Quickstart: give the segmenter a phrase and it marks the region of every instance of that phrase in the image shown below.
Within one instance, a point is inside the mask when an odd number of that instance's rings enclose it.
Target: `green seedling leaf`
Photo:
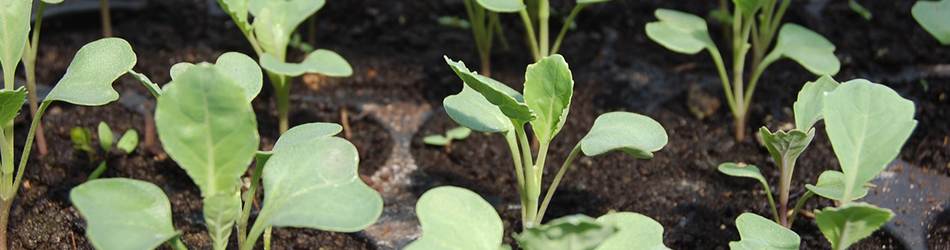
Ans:
[[[823,111],[823,99],[826,93],[834,90],[840,84],[830,76],[826,75],[813,82],[807,82],[798,94],[798,97],[793,106],[794,110],[796,128],[803,131],[811,129],[816,123],[824,118]]]
[[[161,95],[161,89],[158,85],[154,83],[145,75],[141,73],[135,72],[135,71],[131,69],[127,72],[141,82],[153,95],[156,98]]]
[[[764,2],[765,1],[757,0],[733,0],[733,3],[736,4],[744,15],[745,16],[751,16],[755,14],[762,6],[762,2]]]
[[[153,249],[165,242],[179,236],[180,232],[175,231],[172,222],[172,215],[169,201],[161,189],[156,185],[143,181],[121,178],[91,180],[74,188],[70,192],[70,200],[87,222],[86,231],[86,236],[89,241],[96,249],[105,250],[144,250]]]
[[[459,127],[448,130],[446,133],[446,138],[450,138],[453,140],[460,140],[468,138],[471,134],[472,130],[468,128],[464,127]]]
[[[471,27],[471,23],[467,20],[460,18],[456,16],[442,16],[437,19],[437,23],[440,25],[445,26],[458,28],[465,29],[470,29]]]
[[[100,122],[98,126],[98,135],[101,147],[104,151],[108,152],[111,148],[113,144],[114,140],[113,134],[110,127],[104,122]]]
[[[235,22],[242,31],[242,32],[246,34],[250,32],[252,28],[250,24],[248,15],[249,11],[249,0],[217,0],[221,8],[230,15]]]
[[[558,133],[563,126],[568,114],[572,96],[574,82],[568,65],[562,55],[553,55],[543,58],[537,62],[528,66],[525,74],[524,93],[525,102],[530,109],[538,117],[530,123],[535,134],[541,142],[547,143]]]
[[[224,193],[217,194],[207,197],[202,200],[203,204],[203,211],[204,221],[209,232],[208,232],[213,241],[214,249],[226,249],[229,242],[228,238],[233,230],[233,226],[241,210],[241,200],[238,191],[232,194]]]
[[[794,232],[770,220],[755,214],[749,213],[743,213],[736,219],[736,223],[741,239],[740,241],[734,241],[729,243],[730,249],[735,250],[760,250],[764,249],[777,250],[798,250],[801,241],[799,236]]]
[[[890,220],[894,215],[891,210],[884,208],[880,208],[870,204],[864,203],[853,203],[836,208],[828,207],[821,210],[814,210],[816,223],[823,234],[830,242],[833,249],[840,250],[846,249],[852,244],[870,235]]]
[[[44,101],[62,101],[78,105],[95,106],[103,105],[118,99],[119,95],[112,87],[112,83],[120,76],[128,72],[136,64],[137,58],[128,42],[119,38],[104,38],[85,45],[79,50],[67,69],[65,74],[49,93]]]
[[[594,156],[615,150],[621,150],[635,157],[642,159],[648,159],[653,157],[653,152],[660,150],[667,144],[668,138],[664,128],[657,122],[649,117],[634,113],[626,112],[611,112],[599,116],[595,121],[590,131],[581,141],[582,152],[589,156]]]
[[[525,102],[524,98],[521,94],[502,83],[490,78],[482,76],[469,70],[462,61],[453,61],[446,56],[444,57],[446,62],[467,85],[485,97],[485,99],[499,108],[503,114],[512,119],[522,122],[529,122],[534,120],[538,117],[529,107]]]
[[[32,0],[5,0],[0,3],[0,68],[2,68],[3,74],[8,79],[12,79],[18,65],[22,57],[29,36],[32,8]],[[13,86],[13,82],[5,82],[5,86]]]
[[[618,230],[614,225],[602,223],[593,218],[580,214],[578,215],[571,215],[555,219],[545,224],[538,227],[527,227],[523,233],[514,235],[521,247],[527,250],[593,250],[603,242],[615,234]]]
[[[44,3],[51,4],[58,4],[63,2],[63,0],[43,0]]]
[[[806,184],[806,188],[818,195],[833,200],[840,201],[843,199],[845,186],[844,175],[842,172],[831,170],[827,170],[820,175],[816,184],[814,185]],[[854,193],[852,200],[860,199],[867,195],[868,191],[864,188],[859,188],[854,191]]]
[[[247,97],[248,102],[252,101],[260,93],[263,83],[263,75],[259,66],[255,60],[244,54],[236,52],[228,52],[219,56],[213,67],[217,68],[228,77],[232,78],[234,82],[239,84],[242,88]],[[195,67],[195,64],[185,62],[181,62],[172,66],[170,70],[170,75],[173,81],[189,70]]]
[[[786,132],[782,131],[770,132],[765,126],[759,129],[763,139],[763,142],[776,163],[789,167],[788,171],[792,172],[798,157],[802,154],[814,138],[815,134],[814,129],[810,129],[807,133],[796,129]]]
[[[845,181],[845,193],[841,200],[849,200],[854,196],[852,191],[861,187],[884,169],[895,158],[917,124],[913,117],[915,113],[914,103],[901,97],[893,90],[883,85],[875,84],[862,79],[848,81],[842,84],[824,98],[823,110],[826,130],[836,155],[839,160]]]
[[[267,52],[282,56],[285,55],[287,44],[289,43],[291,34],[296,30],[297,26],[324,6],[326,0],[251,0],[249,3],[249,10],[256,17],[253,24],[252,24],[261,47]]]
[[[503,13],[511,13],[520,11],[526,8],[526,6],[522,0],[475,0],[478,4],[486,9],[496,12]]]
[[[666,9],[656,9],[655,16],[660,20],[657,22],[651,22],[646,25],[646,31],[647,35],[650,39],[671,50],[679,53],[690,54],[695,54],[705,49],[715,50],[718,51],[708,32],[707,23],[701,18],[692,14]]]
[[[423,231],[422,237],[406,246],[405,250],[495,250],[502,246],[502,241],[504,229],[500,217],[493,207],[476,193],[462,188],[447,186],[431,189],[420,197],[416,205],[416,212]]]
[[[128,154],[132,152],[137,148],[139,140],[137,131],[133,129],[130,129],[121,137],[116,145],[116,147],[122,150]]]
[[[78,150],[89,152],[95,152],[91,145],[92,143],[92,134],[90,130],[86,128],[81,127],[77,127],[70,130],[70,136],[71,140],[75,143],[74,148]]]
[[[233,91],[242,87],[218,68],[207,65],[197,65],[166,85],[164,93],[158,100],[155,116],[156,128],[166,153],[185,170],[200,189],[204,198],[223,193],[230,194],[235,191],[240,182],[239,178],[246,170],[259,146],[259,136],[257,130],[256,118],[244,91]]]
[[[172,80],[173,81],[177,79],[182,74],[189,69],[195,66],[196,65],[188,62],[180,62],[175,64],[170,68],[169,73]]]
[[[775,47],[763,60],[760,67],[766,67],[781,58],[786,57],[795,61],[814,74],[819,75],[834,75],[840,70],[840,62],[834,54],[835,46],[820,34],[798,25],[789,23],[783,25],[779,33],[777,42]]]
[[[294,77],[299,76],[305,73],[312,73],[321,74],[332,77],[347,77],[351,75],[353,71],[349,63],[342,57],[338,54],[332,51],[319,49],[309,54],[302,63],[289,63],[278,60],[275,56],[265,53],[261,58],[260,62],[262,67],[268,71],[282,75]]]
[[[504,132],[514,130],[514,126],[511,121],[498,107],[491,103],[483,96],[467,85],[463,83],[463,90],[458,94],[449,96],[444,99],[443,104],[447,114],[456,122],[461,125],[470,129],[487,133]]]
[[[765,178],[760,171],[755,165],[739,164],[729,162],[723,163],[718,166],[717,170],[722,173],[731,176],[735,177],[739,177],[750,178],[758,180],[763,186],[766,192],[770,192],[769,186]]]
[[[869,21],[872,19],[873,15],[871,12],[855,0],[849,0],[848,4],[851,9],[858,14],[862,16],[865,20]]]
[[[431,135],[423,138],[423,142],[428,145],[439,146],[445,146],[452,140],[442,135]]]
[[[263,228],[274,226],[283,227],[300,227],[341,232],[356,232],[376,222],[382,211],[383,202],[380,195],[360,180],[357,171],[359,157],[357,150],[350,142],[338,137],[322,137],[299,142],[280,148],[267,161],[262,174],[263,185],[266,192],[263,206],[251,232],[262,232]]]
[[[12,123],[26,101],[26,91],[24,87],[21,87],[15,90],[5,89],[0,89],[0,126],[6,127]]]
[[[279,137],[272,150],[273,151],[293,145],[300,142],[318,138],[329,137],[336,135],[342,131],[342,126],[334,123],[322,123],[319,122],[315,123],[309,123],[296,126],[287,131]]]
[[[917,1],[912,8],[911,12],[913,16],[922,27],[944,45],[950,45],[950,25],[946,25],[950,22],[950,15],[945,14],[950,12],[950,0],[942,0],[940,1]]]
[[[663,243],[663,228],[661,224],[646,216],[637,213],[625,212],[609,213],[598,218],[596,221],[604,225],[615,225],[618,231],[598,246],[595,250],[670,250]]]

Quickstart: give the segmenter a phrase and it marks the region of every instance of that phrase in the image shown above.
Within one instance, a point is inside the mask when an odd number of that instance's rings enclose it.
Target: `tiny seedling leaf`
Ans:
[[[819,75],[835,75],[839,70],[841,65],[839,59],[834,55],[835,46],[823,36],[815,32],[801,26],[789,23],[783,25],[779,33],[777,42],[772,51],[763,60],[760,67],[766,67],[772,63],[783,57],[787,57],[795,61],[814,74]]]
[[[728,243],[731,250],[760,250],[764,249],[777,250],[798,250],[800,243],[800,237],[794,232],[770,220],[755,214],[749,213],[742,213],[736,220],[736,226],[739,232],[741,240]]]
[[[517,12],[526,8],[526,6],[522,0],[475,0],[478,4],[486,9],[496,12],[503,13],[508,13]]]
[[[74,188],[70,192],[70,200],[87,222],[86,231],[86,237],[96,249],[105,250],[142,250],[153,249],[165,242],[179,235],[172,225],[172,215],[169,201],[161,189],[156,185],[143,181],[121,178],[91,180]]]
[[[450,138],[453,140],[460,140],[468,138],[471,134],[472,130],[468,128],[464,127],[457,127],[446,131],[446,136],[444,137]]]
[[[79,50],[67,69],[65,74],[49,93],[44,101],[63,101],[77,105],[96,106],[103,105],[118,99],[119,95],[112,87],[112,83],[120,76],[128,72],[136,64],[137,58],[128,42],[119,38],[104,38],[85,45]]]
[[[518,240],[520,246],[526,250],[593,250],[606,240],[615,234],[619,230],[612,224],[607,224],[585,215],[580,214],[578,215],[571,215],[555,219],[545,224],[538,227],[528,227],[520,234],[516,234],[514,238]]]
[[[309,54],[301,63],[294,63],[282,62],[271,54],[265,53],[261,58],[260,63],[262,67],[270,72],[276,73],[282,75],[294,77],[299,76],[305,73],[314,73],[334,77],[347,77],[352,75],[353,70],[349,63],[340,55],[332,51],[319,49]]]
[[[806,188],[812,192],[820,196],[833,200],[840,201],[843,199],[845,184],[844,179],[844,175],[842,172],[831,170],[827,170],[820,175],[816,184],[814,185],[806,184]],[[852,200],[856,200],[862,198],[867,195],[868,191],[864,188],[859,188],[854,191],[854,193]]]
[[[264,204],[251,232],[256,232],[270,226],[287,227],[299,227],[341,232],[356,232],[376,222],[382,211],[382,198],[376,191],[365,184],[359,177],[357,171],[359,156],[355,147],[345,139],[327,136],[302,141],[282,147],[267,160],[262,176],[265,193]]]
[[[21,87],[15,90],[5,89],[0,89],[0,126],[6,127],[12,123],[25,103],[27,94],[24,87]]]
[[[116,147],[122,150],[128,154],[132,152],[137,148],[139,140],[137,131],[133,129],[129,129],[131,130],[126,131],[116,144]]]
[[[111,128],[104,122],[99,122],[97,130],[100,143],[103,150],[107,152],[110,150],[114,142],[114,137]]]
[[[444,107],[446,112],[454,121],[463,126],[474,130],[487,133],[504,132],[514,130],[514,126],[509,118],[502,113],[498,106],[491,103],[483,96],[467,85],[463,83],[463,89],[460,93],[446,97],[443,102]]]
[[[501,219],[493,207],[476,193],[466,189],[448,186],[433,188],[420,197],[416,205],[416,212],[423,231],[422,237],[406,246],[405,250],[495,250],[502,246],[502,241],[504,230]]]
[[[840,250],[845,250],[852,244],[870,235],[890,220],[894,215],[891,210],[884,208],[880,208],[870,204],[864,203],[853,203],[839,207],[828,207],[821,210],[814,210],[815,220],[824,236],[828,239],[831,244],[833,249]]]
[[[950,12],[950,0],[942,0],[940,1],[917,1],[912,8],[911,12],[913,16],[922,27],[944,45],[950,45],[950,22],[950,15],[945,14]]]
[[[91,145],[92,143],[92,134],[90,130],[86,128],[81,127],[77,127],[70,130],[70,136],[71,140],[75,143],[74,148],[78,150],[89,152],[95,152]]]
[[[788,171],[792,171],[797,159],[805,150],[815,137],[815,129],[810,129],[807,133],[796,129],[787,132],[783,131],[770,132],[766,127],[762,127],[759,132],[762,136],[763,142],[776,163],[788,167]]]
[[[763,186],[766,192],[771,192],[767,181],[758,168],[754,165],[739,164],[728,162],[727,163],[723,163],[718,166],[717,170],[722,173],[731,176],[735,177],[739,177],[750,178],[758,180]]]
[[[795,117],[796,128],[803,131],[811,129],[816,123],[824,118],[823,111],[823,99],[826,93],[834,90],[840,84],[830,76],[826,75],[813,82],[807,82],[799,93],[797,99],[793,105]]]
[[[241,209],[241,200],[238,192],[232,193],[221,193],[206,197],[202,201],[203,205],[202,208],[205,224],[213,241],[214,249],[226,249],[229,242],[228,240],[233,230],[233,226]]]
[[[136,71],[129,69],[128,73],[140,81],[153,95],[156,98],[161,95],[162,90],[161,89],[158,85],[154,83],[145,75],[141,73],[135,72]]]
[[[840,85],[833,91],[828,93],[824,99],[823,109],[826,131],[840,164],[845,180],[845,194],[841,199],[848,200],[854,197],[852,191],[861,187],[884,169],[895,158],[917,124],[913,117],[915,113],[914,103],[903,98],[893,90],[883,85],[875,84],[862,79],[848,81]]]
[[[692,14],[668,9],[656,9],[655,16],[660,20],[657,22],[651,22],[646,25],[646,33],[649,38],[670,50],[680,53],[689,54],[696,54],[704,49],[717,50],[716,46],[709,35],[706,22],[701,18]]]
[[[609,213],[598,218],[597,222],[606,225],[615,225],[618,231],[612,236],[599,245],[595,250],[670,250],[663,243],[663,228],[661,224],[646,216],[637,213],[625,212]]]
[[[296,30],[297,26],[324,6],[326,0],[250,0],[249,5],[249,10],[255,17],[253,25],[259,42],[262,48],[267,52],[279,55],[284,55],[292,33]]]
[[[452,140],[442,135],[431,135],[423,138],[423,142],[428,145],[439,146],[444,146],[448,144],[448,143]]]
[[[276,151],[281,148],[287,147],[300,142],[312,139],[334,136],[342,131],[342,126],[334,123],[324,123],[319,122],[315,123],[311,123],[303,124],[293,127],[280,136],[271,151]]]
[[[532,128],[539,140],[544,143],[549,142],[562,128],[568,115],[573,91],[574,82],[568,65],[562,55],[552,55],[528,66],[525,74],[524,97],[525,102],[537,118],[531,122]]]
[[[664,128],[657,122],[651,118],[643,115],[627,112],[611,112],[599,116],[595,121],[590,131],[581,141],[582,152],[589,156],[594,156],[615,150],[621,150],[635,157],[642,159],[648,159],[653,157],[653,152],[660,150],[668,143],[668,137]]]
[[[508,117],[523,123],[537,119],[537,115],[532,112],[528,105],[524,103],[524,98],[521,94],[502,83],[490,78],[482,76],[469,70],[462,61],[453,61],[446,56],[445,59],[447,63],[468,86],[480,93],[491,103],[495,105]]]
[[[9,79],[12,79],[16,69],[24,53],[30,30],[30,19],[32,11],[32,0],[5,0],[0,3],[0,68],[2,68],[3,75]],[[8,86],[13,86],[12,81],[3,83]]]

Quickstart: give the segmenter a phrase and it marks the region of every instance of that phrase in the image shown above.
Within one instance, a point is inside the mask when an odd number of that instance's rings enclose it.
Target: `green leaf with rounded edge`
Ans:
[[[781,226],[773,221],[752,213],[742,213],[736,220],[736,226],[740,235],[741,241],[733,241],[729,243],[730,249],[735,250],[760,250],[764,249],[777,250],[798,250],[801,241],[799,235],[792,231],[786,228]]]
[[[16,90],[0,89],[0,126],[5,127],[11,124],[20,111],[26,101],[26,89],[22,86]]]
[[[297,26],[324,6],[326,0],[251,0],[249,3],[249,10],[255,17],[253,25],[259,43],[265,52],[274,53],[281,56],[284,55],[292,33],[296,30]]]
[[[470,136],[472,131],[471,129],[464,127],[459,127],[448,130],[445,137],[450,138],[453,140],[461,140],[466,138]]]
[[[823,106],[823,99],[826,93],[834,90],[840,84],[830,76],[825,75],[813,82],[807,82],[799,93],[797,99],[793,105],[795,117],[796,128],[804,131],[808,130],[824,117],[822,112]]]
[[[523,96],[514,90],[502,83],[490,78],[479,75],[469,70],[462,61],[453,61],[446,56],[444,58],[448,64],[465,83],[467,85],[481,94],[487,100],[498,107],[504,115],[512,119],[522,122],[529,122],[535,120],[537,117],[525,102]]]
[[[251,30],[251,26],[249,22],[249,0],[216,0],[221,8],[230,15],[235,22],[242,31],[244,33],[249,33]]]
[[[278,149],[287,147],[300,142],[312,139],[334,136],[342,131],[342,126],[334,123],[328,123],[316,122],[314,123],[310,123],[298,125],[290,129],[281,135],[280,136],[271,151],[277,151]]]
[[[789,23],[783,25],[779,33],[777,42],[772,51],[763,60],[760,67],[764,68],[783,57],[789,58],[795,61],[814,74],[819,75],[835,75],[840,69],[840,62],[834,53],[836,47],[823,36],[799,25]]]
[[[12,80],[23,54],[27,43],[30,30],[30,19],[32,11],[32,0],[5,0],[0,2],[0,68],[2,68],[3,75]],[[4,82],[4,85],[14,86],[12,82],[8,83]]]
[[[154,249],[169,240],[179,236],[180,232],[175,231],[172,222],[172,215],[169,200],[157,185],[143,181],[121,178],[111,178],[88,181],[70,190],[70,200],[86,221],[86,236],[89,241],[96,249],[105,250],[143,250]]]
[[[554,138],[563,126],[568,115],[573,93],[574,82],[568,65],[562,56],[557,54],[543,58],[537,62],[528,66],[525,74],[524,93],[524,101],[537,118],[530,123],[535,134],[542,143],[547,143]]]
[[[272,55],[268,53],[263,54],[260,61],[261,66],[268,71],[282,75],[294,77],[299,76],[305,73],[314,73],[321,74],[332,77],[347,77],[351,75],[353,71],[349,63],[338,54],[332,51],[319,49],[309,54],[302,63],[294,63],[282,62]]]
[[[78,105],[93,106],[103,105],[118,99],[119,95],[112,87],[112,83],[120,76],[128,72],[136,64],[137,58],[128,42],[119,38],[104,38],[85,45],[78,51],[67,69],[65,74],[47,95],[44,102],[57,101],[62,101]]]
[[[226,75],[230,77],[237,83],[242,86],[249,102],[253,100],[261,91],[263,84],[263,75],[260,67],[254,59],[244,54],[236,52],[227,52],[218,57],[214,67],[218,68]]]
[[[137,148],[139,140],[137,131],[133,129],[129,129],[131,130],[126,131],[116,144],[116,147],[122,150],[128,154],[132,152]]]
[[[207,227],[209,236],[213,242],[213,249],[220,250],[226,249],[229,242],[229,238],[233,230],[233,226],[241,210],[241,200],[239,192],[235,192],[231,194],[225,193],[221,193],[206,197],[202,201],[202,209],[206,228]]]
[[[880,208],[870,204],[864,203],[852,203],[838,207],[827,207],[821,210],[814,210],[815,219],[817,224],[822,233],[831,244],[833,249],[840,250],[845,250],[852,244],[860,240],[869,236],[892,218],[894,214],[891,210],[884,208]]]
[[[806,184],[806,188],[812,192],[818,195],[833,200],[840,201],[843,199],[845,183],[844,182],[844,175],[842,172],[831,170],[827,170],[820,175],[816,184],[814,185],[810,184]],[[856,189],[852,200],[860,199],[867,195],[868,191],[864,187]]]
[[[187,62],[180,62],[175,64],[170,68],[169,73],[172,80],[172,81],[176,80],[179,76],[189,69],[195,66],[195,64]]]
[[[615,225],[618,230],[615,234],[604,241],[595,250],[670,250],[663,243],[663,234],[664,230],[663,226],[651,218],[637,213],[625,212],[609,213],[598,218],[597,222],[607,225]]]
[[[42,1],[48,4],[58,4],[63,2],[63,0],[44,0]]]
[[[537,227],[528,227],[520,234],[515,234],[514,238],[518,241],[520,246],[526,250],[593,250],[606,240],[614,235],[619,230],[612,224],[604,223],[583,214],[570,215],[552,220],[545,224]]]
[[[588,4],[599,3],[612,1],[614,0],[576,0],[577,4]]]
[[[493,105],[483,96],[467,85],[463,83],[463,89],[460,93],[446,97],[442,103],[446,112],[454,121],[463,126],[474,130],[487,133],[504,132],[514,130],[514,126],[509,118],[502,113],[498,106]]]
[[[111,148],[114,142],[114,137],[111,128],[104,122],[99,122],[97,131],[100,143],[100,144],[104,151],[108,152]]]
[[[666,9],[656,9],[655,16],[660,20],[657,22],[650,22],[645,27],[647,36],[652,40],[673,51],[686,54],[695,54],[705,49],[714,50],[718,51],[708,32],[707,24],[702,18],[688,13]]]
[[[179,78],[166,85],[164,93],[158,100],[155,116],[156,129],[166,152],[174,160],[185,170],[200,189],[203,197],[224,193],[231,194],[240,184],[240,176],[246,171],[254,156],[259,144],[256,117],[243,91],[236,91],[241,86],[217,68],[205,64],[198,65],[182,74]]]
[[[520,11],[526,8],[526,6],[522,0],[475,0],[478,4],[486,9],[496,12],[503,13],[511,13]]]
[[[950,0],[942,0],[940,1],[917,1],[913,6],[911,12],[916,21],[928,32],[944,45],[950,45],[950,25],[946,25],[950,22],[950,15],[945,14],[950,12]]]
[[[267,161],[262,174],[263,184],[265,192],[264,204],[251,232],[259,232],[264,228],[272,226],[283,227],[299,227],[341,232],[356,232],[375,223],[381,214],[383,202],[380,195],[376,191],[365,184],[359,177],[357,171],[359,156],[357,150],[350,142],[338,137],[321,137],[298,142],[279,149]]]
[[[431,135],[423,138],[423,142],[428,145],[439,146],[444,146],[448,144],[448,143],[452,140],[442,135]]]
[[[742,177],[755,179],[759,181],[767,192],[771,192],[767,181],[760,171],[755,165],[739,164],[728,162],[727,163],[723,163],[718,166],[717,170],[722,173],[730,176],[737,177]]]
[[[815,136],[815,129],[810,129],[807,133],[796,129],[787,132],[782,131],[771,132],[764,126],[759,129],[763,139],[763,142],[776,163],[789,167],[789,171],[793,170],[798,157],[805,151]]]
[[[580,141],[583,153],[589,156],[594,156],[615,150],[621,150],[635,157],[642,159],[648,159],[653,157],[653,152],[660,150],[668,143],[668,137],[664,128],[657,122],[651,118],[643,115],[627,112],[612,112],[601,115],[597,118],[589,133]]]
[[[502,246],[502,241],[504,230],[501,219],[495,209],[479,195],[467,189],[449,186],[444,186],[429,190],[420,197],[416,205],[416,212],[424,234],[418,239],[404,248],[406,250],[495,250]]]
[[[735,5],[739,7],[739,8],[745,16],[751,16],[755,14],[762,6],[762,0],[731,0]]]
[[[883,85],[875,84],[862,79],[848,81],[840,85],[833,91],[828,93],[824,99],[823,109],[826,130],[845,177],[845,195],[842,200],[848,200],[852,190],[860,188],[883,170],[896,157],[916,126],[918,122],[913,119],[915,112],[914,103],[901,97],[897,92]]]

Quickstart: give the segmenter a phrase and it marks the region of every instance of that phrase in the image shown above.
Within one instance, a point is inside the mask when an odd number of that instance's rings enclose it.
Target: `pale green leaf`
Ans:
[[[528,105],[524,103],[524,97],[509,87],[502,83],[490,78],[482,76],[469,70],[462,61],[453,61],[446,56],[445,59],[447,63],[465,83],[467,85],[481,94],[486,100],[495,105],[508,117],[521,122],[529,122],[536,119],[537,115],[532,112]]]
[[[705,49],[718,51],[708,32],[706,21],[701,18],[692,14],[666,9],[656,9],[655,16],[660,20],[657,22],[651,22],[646,25],[646,33],[649,38],[670,50],[680,53],[689,54],[695,54]]]
[[[728,162],[727,163],[723,163],[718,166],[717,170],[722,173],[730,176],[739,177],[750,178],[758,180],[763,186],[766,192],[771,192],[767,181],[760,171],[755,165],[739,164]]]
[[[197,65],[166,85],[164,93],[158,100],[155,116],[156,129],[166,152],[174,160],[185,170],[200,189],[203,197],[224,193],[231,194],[240,183],[239,177],[244,173],[254,156],[259,144],[256,117],[243,91],[235,91],[242,87],[231,78],[217,68],[206,65]]]
[[[162,90],[161,89],[158,85],[154,83],[145,75],[141,73],[135,72],[136,71],[129,69],[128,73],[140,81],[153,95],[156,98],[161,95]],[[175,65],[176,67],[178,64]]]
[[[452,140],[442,135],[431,135],[423,138],[423,142],[428,145],[439,146],[444,146],[448,144],[448,143]]]
[[[5,89],[0,89],[0,126],[6,127],[10,125],[18,114],[26,101],[26,91],[24,87],[21,87],[15,90]]]
[[[615,234],[600,244],[595,250],[670,250],[663,243],[663,226],[654,220],[646,216],[637,213],[625,212],[609,213],[598,218],[597,222],[606,225],[614,225],[618,230]]]
[[[830,76],[826,75],[813,82],[807,82],[799,93],[797,99],[793,105],[794,111],[796,128],[803,131],[810,130],[812,126],[825,117],[822,112],[823,106],[823,99],[826,93],[834,90],[840,84]]]
[[[514,126],[509,118],[503,114],[499,108],[490,102],[483,96],[467,85],[463,83],[463,89],[460,93],[446,97],[443,102],[444,107],[446,112],[454,121],[463,126],[474,130],[487,133],[504,132],[514,130]]]
[[[543,58],[537,62],[528,66],[525,74],[524,93],[524,101],[537,117],[531,124],[535,134],[542,143],[549,143],[563,126],[569,112],[573,90],[574,82],[568,65],[562,56],[557,54]]]
[[[77,105],[96,106],[103,105],[118,99],[119,95],[112,87],[112,83],[120,76],[128,72],[136,64],[137,58],[128,42],[119,38],[104,38],[85,45],[78,51],[67,69],[65,74],[49,93],[44,101],[63,101]]]
[[[99,179],[86,182],[70,190],[70,200],[86,221],[86,237],[94,248],[101,250],[150,250],[179,235],[172,225],[172,215],[169,201],[161,189],[156,185],[138,180],[119,178]]]
[[[806,184],[806,188],[817,195],[833,200],[840,201],[843,199],[845,185],[844,179],[844,175],[842,172],[831,170],[827,170],[820,175],[816,184],[814,185]],[[868,191],[864,188],[859,188],[854,191],[854,193],[852,200],[856,200],[862,198],[867,195]]]
[[[942,0],[940,1],[917,1],[912,8],[911,12],[913,16],[922,27],[944,45],[950,45],[950,22],[950,15],[946,15],[950,12],[950,0]]]
[[[520,246],[526,250],[592,250],[616,233],[618,229],[614,225],[604,223],[583,214],[571,215],[555,219],[543,225],[536,227],[527,227],[523,233],[514,235]]]
[[[335,52],[323,49],[319,49],[309,54],[302,63],[293,63],[283,62],[279,60],[273,55],[266,53],[262,56],[260,62],[262,67],[268,71],[282,75],[294,77],[299,76],[305,73],[314,73],[334,77],[347,77],[351,75],[353,71],[349,63],[343,58]]]
[[[263,75],[261,69],[255,60],[244,54],[236,52],[227,52],[218,57],[214,67],[219,68],[221,72],[230,77],[237,83],[241,85],[247,97],[248,102],[252,101],[261,91],[263,83]]]
[[[104,151],[108,152],[111,148],[114,142],[114,137],[111,128],[104,122],[100,121],[99,125],[97,130],[100,144]]]
[[[220,7],[231,16],[234,21],[242,31],[242,32],[246,34],[251,32],[251,26],[249,22],[249,5],[249,0],[217,0]]]
[[[752,213],[742,213],[736,220],[736,226],[739,232],[741,240],[728,243],[731,250],[761,250],[765,249],[774,250],[798,250],[801,241],[799,236],[794,232],[786,228],[779,225],[773,221]]]
[[[342,126],[334,123],[325,123],[318,122],[314,123],[310,123],[298,125],[285,132],[279,137],[272,150],[273,151],[304,141],[312,139],[334,136],[342,131]]]
[[[660,150],[668,143],[668,137],[664,128],[657,122],[649,117],[634,113],[626,112],[611,112],[599,116],[595,121],[590,131],[581,141],[582,152],[589,156],[594,156],[615,150],[621,150],[637,158],[646,159],[653,157],[653,152]]]
[[[787,167],[789,171],[793,170],[798,157],[805,151],[815,136],[815,129],[810,129],[807,133],[796,129],[787,132],[783,131],[770,132],[766,127],[760,127],[760,133],[762,136],[763,142],[776,163]]]
[[[761,63],[763,68],[783,57],[789,58],[795,61],[814,74],[819,75],[834,75],[839,71],[841,64],[834,52],[836,47],[829,41],[821,35],[804,27],[794,24],[789,23],[783,25],[779,33],[777,42],[771,53],[766,56]]]
[[[486,9],[496,12],[503,13],[510,13],[517,12],[526,8],[526,6],[522,0],[475,0],[478,4]]]
[[[471,129],[464,127],[459,127],[448,130],[446,133],[446,138],[450,138],[453,140],[461,140],[466,138],[470,136],[472,131]]]
[[[89,129],[82,127],[77,127],[70,130],[70,134],[71,141],[75,144],[74,147],[76,149],[88,152],[95,152],[91,145],[92,141],[92,133]]]
[[[254,29],[261,46],[267,52],[276,54],[281,59],[285,54],[286,48],[290,40],[290,35],[296,30],[297,26],[324,6],[326,0],[251,0],[249,3],[249,10],[256,17],[253,24]]]
[[[751,16],[755,14],[762,6],[763,0],[731,0],[735,5],[739,7],[744,16]]]
[[[176,80],[179,76],[189,69],[195,66],[196,65],[188,62],[181,62],[175,64],[171,67],[169,71],[170,77],[172,81]]]
[[[132,152],[137,148],[139,140],[137,131],[133,129],[129,129],[131,130],[126,131],[116,144],[116,147],[122,150],[128,154]]]
[[[828,93],[824,99],[823,110],[826,130],[845,177],[845,193],[842,200],[848,200],[854,196],[852,191],[861,187],[884,169],[895,158],[917,124],[913,117],[915,113],[914,103],[901,97],[893,90],[883,85],[875,84],[863,79],[859,79],[846,82],[840,85],[833,91]]]
[[[12,80],[21,59],[26,46],[30,30],[30,19],[32,11],[32,0],[4,0],[0,2],[0,67],[3,71],[4,81]],[[4,86],[13,86],[14,82],[4,82]]]
[[[447,186],[430,189],[420,197],[416,205],[416,212],[423,231],[422,237],[406,246],[405,250],[496,250],[501,246],[504,230],[501,219],[493,207],[476,193],[462,188]]]
[[[44,0],[42,1],[48,4],[58,4],[63,2],[65,0]]]
[[[215,249],[223,250],[226,249],[229,242],[229,238],[233,229],[234,224],[241,211],[241,200],[238,192],[232,193],[221,193],[206,197],[202,200],[203,204],[202,208],[204,219],[204,223],[208,230],[208,233],[212,240]]]
[[[895,215],[891,210],[884,208],[880,208],[870,204],[864,203],[852,203],[841,207],[828,207],[821,210],[814,210],[815,219],[818,226],[822,233],[831,244],[833,249],[840,250],[845,250],[852,244],[871,235],[875,231],[889,221]]]

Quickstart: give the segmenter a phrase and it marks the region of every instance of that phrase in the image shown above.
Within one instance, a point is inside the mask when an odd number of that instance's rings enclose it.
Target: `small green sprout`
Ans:
[[[945,14],[950,12],[950,0],[941,0],[939,1],[919,1],[914,4],[912,8],[912,15],[922,27],[939,41],[942,45],[950,45],[950,15]]]
[[[471,134],[472,130],[466,127],[457,127],[446,131],[445,135],[440,135],[436,134],[427,136],[423,138],[424,143],[435,146],[444,146],[447,153],[451,153],[451,142],[455,140],[462,140],[469,137]]]
[[[856,13],[866,20],[869,21],[873,18],[873,14],[870,11],[855,0],[849,0],[848,4],[851,9]]]
[[[98,135],[100,146],[104,153],[102,161],[99,165],[90,175],[86,181],[96,179],[106,170],[107,166],[108,157],[113,150],[114,139],[111,128],[104,122],[100,122],[98,126]],[[92,146],[92,142],[91,131],[86,128],[79,127],[71,130],[70,135],[76,149],[87,153],[90,162],[100,158],[97,149]],[[133,152],[138,145],[138,134],[136,130],[131,129],[124,133],[121,137],[115,148],[126,154]]]

